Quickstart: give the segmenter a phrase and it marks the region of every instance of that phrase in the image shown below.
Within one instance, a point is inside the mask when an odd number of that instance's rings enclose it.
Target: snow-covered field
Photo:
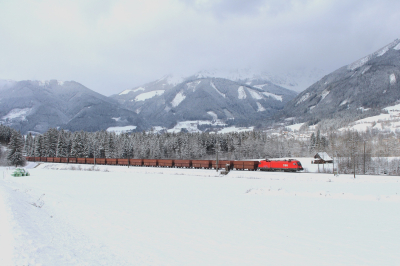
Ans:
[[[31,177],[11,177],[12,170],[0,169],[0,265],[341,265],[399,265],[400,257],[400,177],[378,176],[359,176],[355,179],[349,175],[337,176],[313,173],[277,173],[242,171],[232,171],[227,175],[219,175],[215,170],[202,170],[109,166],[99,166],[52,164],[43,164],[29,170]]]
[[[400,104],[392,106],[390,106],[382,109],[388,112],[386,114],[382,114],[365,118],[354,122],[349,125],[349,126],[339,129],[341,131],[349,130],[353,130],[361,132],[365,131],[369,129],[376,129],[380,131],[395,132],[400,131]]]
[[[114,133],[119,134],[133,131],[134,130],[138,127],[137,126],[129,125],[131,126],[114,127],[110,127],[106,129],[106,131],[111,132],[116,132]]]

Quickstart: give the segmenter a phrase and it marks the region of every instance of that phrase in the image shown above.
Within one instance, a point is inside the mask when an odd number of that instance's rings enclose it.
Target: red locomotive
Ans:
[[[302,171],[303,169],[302,165],[301,165],[300,161],[292,159],[284,160],[272,160],[266,159],[259,162],[258,169],[260,169],[260,171],[280,171],[291,172]]]

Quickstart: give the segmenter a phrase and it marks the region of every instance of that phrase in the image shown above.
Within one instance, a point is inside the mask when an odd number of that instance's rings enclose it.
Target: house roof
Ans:
[[[319,158],[325,161],[329,161],[334,160],[325,152],[321,152],[317,153],[314,157],[315,158]]]

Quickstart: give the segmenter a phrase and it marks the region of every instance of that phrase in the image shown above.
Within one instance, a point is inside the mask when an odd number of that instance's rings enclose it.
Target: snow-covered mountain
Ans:
[[[61,127],[71,130],[94,130],[113,129],[122,130],[126,129],[147,130],[152,128],[178,130],[175,128],[191,130],[204,130],[209,127],[245,126],[250,127],[263,125],[275,114],[283,108],[297,93],[292,90],[300,91],[320,77],[323,71],[300,69],[281,75],[247,69],[237,70],[217,70],[201,71],[191,76],[167,75],[157,80],[131,89],[123,90],[119,94],[108,97],[96,93],[76,82],[46,81],[22,81],[0,80],[0,122],[18,129],[23,132],[30,131],[44,132],[51,127]]]
[[[373,53],[364,57],[325,76],[320,80],[298,95],[298,96],[285,106],[284,113],[284,117],[300,117],[306,120],[312,118],[320,119],[337,117],[376,109],[377,110],[391,105],[395,105],[400,99],[400,41],[398,39]]]
[[[170,74],[163,77],[155,81],[136,87],[132,89],[127,89],[119,93],[110,97],[116,100],[123,105],[129,107],[137,113],[139,113],[141,109],[132,109],[132,102],[143,102],[156,96],[162,95],[166,91],[172,88],[187,79],[179,76],[175,76]]]
[[[106,129],[113,126],[121,126],[134,125],[141,129],[144,125],[142,121],[134,112],[121,108],[119,104],[114,100],[93,91],[74,81],[68,81],[64,82],[55,80],[45,81],[10,81],[4,81],[0,82],[0,123],[13,127],[24,133],[28,131],[44,132],[51,127],[62,127],[73,131],[80,130],[92,131]]]
[[[167,76],[154,82],[128,90],[123,91],[117,95],[111,96],[120,102],[124,108],[131,110],[135,112],[152,126],[159,126],[170,128],[183,121],[220,121],[231,124],[238,124],[255,125],[265,122],[266,118],[270,116],[283,108],[285,104],[296,96],[295,92],[285,89],[267,81],[252,84],[252,85],[223,78],[207,77],[199,75],[186,78],[173,79],[172,76]]]
[[[187,80],[191,80],[205,78],[220,78],[229,80],[251,86],[262,86],[265,84],[272,86],[276,85],[296,92],[300,92],[304,90],[324,76],[325,71],[315,68],[299,68],[288,71],[284,73],[275,73],[263,71],[258,71],[248,68],[241,69],[230,70],[222,69],[203,70],[196,73],[191,76],[187,76],[170,74],[163,77],[155,81],[139,86],[121,91],[119,94],[111,96],[123,103],[127,101],[146,99],[159,95],[179,84]]]
[[[218,78],[223,78],[238,82],[245,83],[248,85],[260,85],[264,83],[271,83],[287,89],[299,92],[303,91],[321,78],[326,74],[324,70],[315,68],[298,68],[283,72],[277,72],[259,71],[249,68],[243,68],[245,69],[227,70],[216,69],[212,70],[204,70],[197,73],[194,76],[198,78],[205,78],[209,77]]]

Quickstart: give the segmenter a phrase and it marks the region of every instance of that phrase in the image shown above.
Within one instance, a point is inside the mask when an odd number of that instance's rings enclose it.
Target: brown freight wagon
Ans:
[[[173,167],[174,165],[174,160],[164,159],[159,159],[158,162],[158,166],[163,167]]]
[[[80,164],[86,164],[86,158],[77,158],[77,163]]]
[[[157,166],[158,164],[158,160],[156,159],[143,159],[143,162],[144,166]]]
[[[129,159],[129,161],[130,165],[137,166],[142,166],[143,164],[143,159]]]
[[[68,158],[69,163],[77,163],[77,158]]]
[[[229,166],[231,170],[233,166],[233,161],[225,160],[219,160],[218,163],[218,168],[220,169],[225,168],[228,163]],[[216,160],[212,160],[212,168],[216,169]]]
[[[34,157],[34,161],[36,162],[40,162],[41,161],[41,157]]]
[[[86,164],[94,164],[94,158],[86,158]]]
[[[96,164],[103,165],[107,164],[106,163],[106,159],[104,158],[96,158]]]
[[[24,158],[28,161],[33,161],[32,157],[26,157]]]
[[[234,161],[234,163],[233,167],[238,170],[256,170],[258,167],[259,161]]]
[[[68,158],[64,157],[61,157],[60,160],[61,163],[68,163]]]
[[[59,157],[54,157],[54,162],[56,163],[60,163],[60,159],[62,158]]]
[[[129,163],[129,159],[118,159],[117,162],[118,160],[118,165],[128,165]]]
[[[239,170],[243,170],[245,169],[244,165],[244,161],[234,161],[234,169]]]
[[[199,169],[200,168],[210,169],[211,167],[211,160],[192,160],[192,167]]]
[[[174,160],[174,163],[175,167],[182,168],[190,168],[192,165],[192,161],[190,160]]]
[[[117,159],[113,158],[106,158],[105,161],[106,159],[106,164],[109,165],[116,165],[117,163]]]
[[[259,161],[245,161],[244,164],[245,169],[252,170],[253,170],[253,171],[258,169]]]
[[[40,157],[40,161],[43,162],[47,162],[47,157]]]
[[[47,157],[47,162],[54,162],[54,157]]]

